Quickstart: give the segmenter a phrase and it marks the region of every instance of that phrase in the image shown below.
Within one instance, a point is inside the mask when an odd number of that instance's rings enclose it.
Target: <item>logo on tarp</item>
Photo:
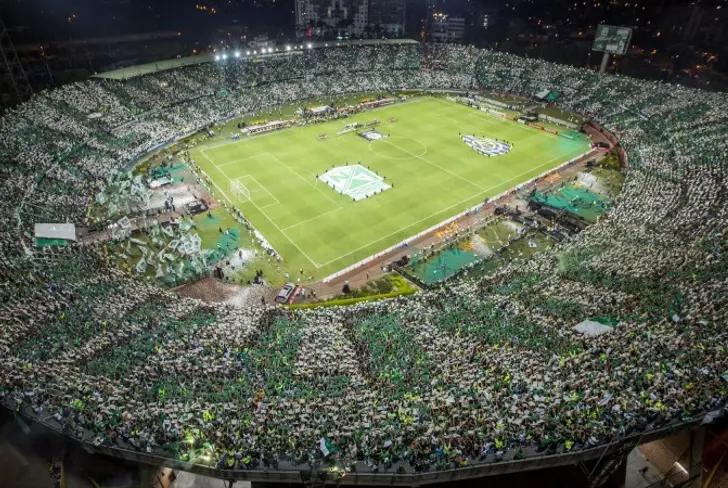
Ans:
[[[474,136],[475,135],[466,135],[461,137],[464,143],[480,154],[492,157],[506,154],[511,151],[511,146],[505,142],[487,138]]]

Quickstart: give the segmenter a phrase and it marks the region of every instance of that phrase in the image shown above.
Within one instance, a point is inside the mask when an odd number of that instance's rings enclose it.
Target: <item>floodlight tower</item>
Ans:
[[[18,102],[28,99],[32,94],[32,88],[26,73],[18,56],[9,31],[0,17],[0,102],[4,103],[6,102]]]

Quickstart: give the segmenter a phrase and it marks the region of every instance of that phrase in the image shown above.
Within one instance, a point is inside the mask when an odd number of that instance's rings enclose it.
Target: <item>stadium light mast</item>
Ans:
[[[0,97],[4,97],[10,94],[9,98],[17,102],[28,99],[33,93],[32,87],[26,74],[11,38],[9,31],[0,17],[0,63]]]
[[[614,26],[603,24],[599,24],[597,28],[595,39],[593,44],[592,51],[603,52],[599,74],[603,75],[606,71],[611,54],[622,55],[626,55],[632,36],[632,29],[628,27]]]
[[[610,53],[608,52],[604,52],[603,55],[600,66],[599,73],[601,75],[603,75],[606,71],[610,58]]]

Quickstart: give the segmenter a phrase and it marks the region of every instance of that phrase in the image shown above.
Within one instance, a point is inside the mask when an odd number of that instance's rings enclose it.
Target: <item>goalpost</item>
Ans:
[[[238,180],[233,180],[230,184],[230,192],[233,196],[239,200],[246,200],[251,201],[250,190],[242,183]]]

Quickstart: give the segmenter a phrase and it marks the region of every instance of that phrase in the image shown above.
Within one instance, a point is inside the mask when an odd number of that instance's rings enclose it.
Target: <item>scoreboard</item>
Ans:
[[[614,26],[602,24],[598,26],[592,50],[611,54],[624,55],[628,48],[632,34],[632,29],[628,27]]]

